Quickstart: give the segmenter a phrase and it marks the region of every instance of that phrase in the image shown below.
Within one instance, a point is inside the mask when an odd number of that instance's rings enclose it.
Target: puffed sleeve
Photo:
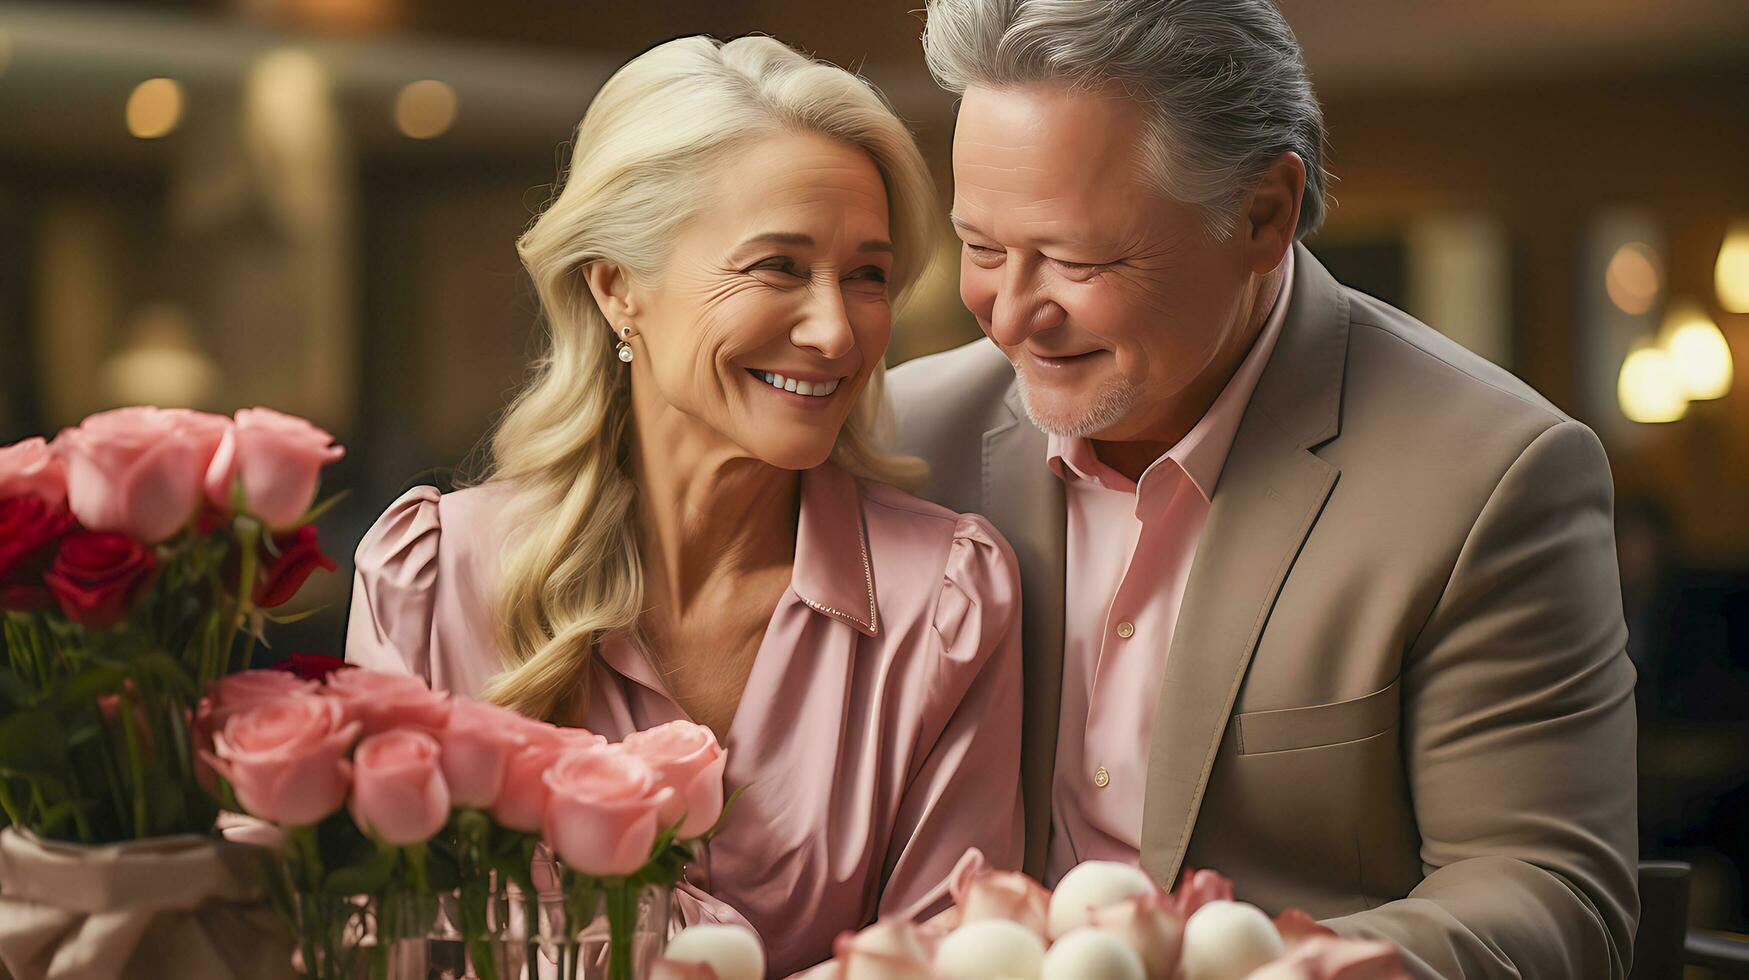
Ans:
[[[439,492],[436,487],[420,485],[408,491],[387,509],[362,539],[355,554],[355,574],[344,655],[347,662],[370,669],[409,673],[431,682],[431,649],[440,539]]]
[[[928,916],[946,905],[945,883],[957,861],[970,846],[980,849],[993,867],[1017,869],[1023,857],[1024,840],[1020,791],[1021,677],[1020,582],[1017,562],[1007,543],[984,518],[968,514],[957,522],[931,626],[939,649],[919,750],[924,753],[906,788],[888,852],[880,914]]]

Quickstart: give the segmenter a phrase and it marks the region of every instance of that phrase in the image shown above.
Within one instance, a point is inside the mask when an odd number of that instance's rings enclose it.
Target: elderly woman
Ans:
[[[875,435],[893,310],[926,261],[933,210],[931,181],[907,130],[865,82],[761,36],[721,43],[697,36],[663,44],[627,64],[604,86],[580,124],[562,191],[518,244],[546,314],[548,348],[493,436],[490,472],[477,486],[447,494],[420,487],[393,503],[360,544],[346,657],[361,666],[410,671],[443,688],[615,738],[680,718],[708,726],[728,749],[727,785],[746,789],[680,894],[686,921],[746,921],[762,935],[775,974],[827,958],[833,936],[883,915],[925,907],[968,845],[1010,868],[1020,861],[1018,569],[1006,544],[983,518],[954,514],[895,488],[917,483],[920,463],[883,452]]]

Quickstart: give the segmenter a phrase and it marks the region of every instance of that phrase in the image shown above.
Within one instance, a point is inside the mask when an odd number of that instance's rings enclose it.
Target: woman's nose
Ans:
[[[791,341],[795,346],[811,348],[827,359],[835,359],[845,356],[854,349],[855,341],[842,296],[837,289],[816,289],[813,293],[802,318],[791,330]]]

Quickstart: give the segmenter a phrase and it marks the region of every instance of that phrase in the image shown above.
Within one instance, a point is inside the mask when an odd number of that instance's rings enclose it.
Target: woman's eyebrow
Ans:
[[[817,244],[812,237],[804,233],[782,232],[768,232],[751,237],[742,243],[742,248],[760,245],[793,246],[812,248]],[[857,248],[857,252],[878,252],[891,253],[895,251],[894,246],[889,241],[876,239],[863,242]]]

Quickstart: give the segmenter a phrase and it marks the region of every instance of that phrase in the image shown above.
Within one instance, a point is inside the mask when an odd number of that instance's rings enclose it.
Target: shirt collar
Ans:
[[[1204,415],[1182,439],[1143,473],[1141,482],[1147,482],[1150,474],[1164,463],[1172,463],[1183,471],[1206,499],[1211,499],[1244,412],[1280,335],[1292,292],[1294,253],[1290,247],[1281,266],[1281,287],[1261,332],[1239,367]],[[1047,435],[1047,463],[1064,483],[1085,480],[1113,489],[1136,492],[1138,486],[1099,460],[1090,439]]]
[[[791,587],[801,601],[815,611],[843,622],[871,637],[878,635],[879,626],[869,541],[862,506],[862,489],[854,477],[835,464],[829,462],[801,474],[800,509]]]

